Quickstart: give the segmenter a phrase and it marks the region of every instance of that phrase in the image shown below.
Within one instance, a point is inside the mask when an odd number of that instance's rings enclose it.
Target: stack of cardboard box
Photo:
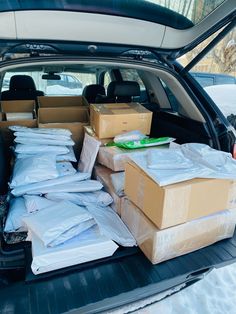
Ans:
[[[138,104],[103,104],[90,106],[91,127],[84,130],[91,136],[97,139],[101,144],[97,160],[99,164],[95,166],[95,178],[101,181],[106,189],[114,198],[113,208],[121,217],[132,233],[141,249],[150,261],[154,264],[182,255],[209,245],[215,242],[232,236],[235,228],[236,210],[225,210],[235,207],[235,185],[231,180],[213,179],[195,179],[162,187],[137,164],[130,159],[131,154],[147,155],[149,149],[139,150],[125,150],[115,147],[103,146],[117,135],[132,130],[139,130],[149,135],[152,116],[150,112]],[[117,195],[112,184],[111,175],[115,171],[125,171],[124,196]]]
[[[109,147],[104,145],[112,141],[115,136],[132,130],[139,130],[145,134],[150,134],[152,115],[152,113],[138,103],[116,103],[112,104],[90,104],[90,118],[91,126],[85,128],[85,132],[89,135],[100,141],[101,145],[98,155],[98,165],[95,166],[94,173],[95,178],[101,181],[105,188],[111,195],[114,201],[112,207],[120,216],[123,196],[117,195],[111,181],[111,174],[117,171],[124,171],[126,162],[128,161],[128,155],[134,152],[125,150],[113,146]],[[142,150],[143,152],[147,150]]]
[[[84,133],[83,127],[89,124],[89,108],[88,104],[86,100],[83,96],[40,96],[38,99],[39,108],[38,111],[38,126],[42,128],[60,128],[69,129],[72,133],[72,139],[74,140],[75,144],[74,150],[77,157],[78,157],[81,151],[83,141]]]

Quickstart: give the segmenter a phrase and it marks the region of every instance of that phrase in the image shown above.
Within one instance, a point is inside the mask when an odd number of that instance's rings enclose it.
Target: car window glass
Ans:
[[[47,95],[81,95],[84,87],[87,85],[94,84],[96,83],[96,73],[60,73],[61,80],[46,80],[41,77],[46,73],[38,71],[33,72],[7,72],[4,76],[1,91],[9,90],[10,79],[14,75],[27,75],[32,77],[35,83],[36,89],[42,91]]]
[[[192,75],[204,89],[223,113],[230,121],[235,120],[234,126],[236,127],[236,28],[234,27],[217,45],[210,50],[208,54],[203,57],[191,70]],[[208,39],[204,43],[200,44],[191,52],[189,52],[178,60],[184,65],[193,59],[215,36],[216,34]]]

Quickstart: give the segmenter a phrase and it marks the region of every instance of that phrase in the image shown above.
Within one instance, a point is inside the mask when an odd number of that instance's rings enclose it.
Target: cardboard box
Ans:
[[[207,246],[221,240],[232,237],[234,232],[236,220],[236,210],[227,211],[223,211],[219,213],[200,218],[168,229],[160,230],[145,216],[139,208],[126,198],[122,201],[121,214],[121,218],[127,226],[135,238],[140,248],[149,260],[154,264],[156,264],[194,251]]]
[[[17,100],[15,101],[3,101],[1,102],[2,114],[1,112],[2,119],[0,119],[0,128],[5,142],[10,145],[13,141],[14,137],[12,132],[7,128],[10,126],[17,125],[24,126],[32,128],[37,127],[37,120],[35,119],[24,120],[6,121],[6,113],[30,112],[32,112],[34,117],[36,116],[35,109],[35,101],[33,100]]]
[[[102,139],[98,138],[96,134],[92,128],[91,126],[84,126],[84,130],[86,134],[87,133],[90,136],[94,138],[98,141],[101,142],[101,146],[103,146],[108,143],[114,140],[112,139],[114,138]]]
[[[133,162],[128,162],[126,165],[125,176],[125,193],[133,203],[140,208],[155,225],[160,229],[169,227],[189,221],[200,217],[205,216],[227,209],[228,200],[231,181],[229,180],[217,179],[195,179],[182,182],[161,187],[137,165]]]
[[[89,106],[89,105],[85,97],[81,96],[39,96],[38,99],[39,106],[40,108],[65,107]]]
[[[116,172],[117,171],[124,171],[127,162],[130,161],[130,157],[133,156],[142,155],[146,155],[152,148],[152,150],[168,148],[170,146],[168,145],[159,146],[150,148],[134,149],[123,149],[118,147],[112,146],[114,147],[100,147],[97,159],[99,163]]]
[[[114,172],[105,167],[100,165],[96,165],[94,168],[94,175],[95,179],[100,181],[103,185],[105,190],[106,191],[111,195],[113,199],[113,204],[112,202],[111,206],[115,212],[120,215],[121,213],[121,208],[124,197],[119,197],[115,192],[112,183],[110,175]]]
[[[111,104],[91,104],[90,107],[91,125],[95,132],[99,138],[113,138],[117,135],[130,131],[135,130],[139,130],[145,134],[150,134],[151,125],[152,119],[152,113],[144,107],[137,103],[115,103]]]
[[[69,129],[72,133],[72,138],[75,143],[75,152],[77,158],[81,151],[83,142],[84,134],[84,126],[89,124],[88,121],[89,121],[88,110],[86,107],[70,107],[66,108],[62,107],[60,108],[39,108],[38,113],[38,126],[44,128],[60,128]]]

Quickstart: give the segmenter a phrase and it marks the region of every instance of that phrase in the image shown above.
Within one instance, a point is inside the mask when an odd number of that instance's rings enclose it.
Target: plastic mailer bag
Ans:
[[[135,130],[133,131],[128,132],[115,136],[114,141],[116,143],[121,143],[129,141],[136,141],[141,140],[148,137],[138,130]]]
[[[58,161],[65,161],[76,162],[77,160],[75,156],[75,154],[73,148],[70,146],[66,147],[69,149],[69,152],[65,154],[57,154],[56,159]]]
[[[36,195],[44,194],[48,193],[57,192],[91,192],[100,190],[104,187],[103,186],[99,181],[93,180],[84,180],[86,181],[76,182],[70,183],[53,186],[37,189],[32,190],[27,192],[27,194]]]
[[[54,205],[41,210],[27,216],[23,217],[23,220],[29,229],[41,239],[45,246],[54,246],[64,242],[77,235],[90,227],[96,223],[90,213],[85,209],[68,201],[64,201]]]
[[[49,193],[45,195],[46,198],[50,200],[55,201],[68,200],[78,205],[85,206],[91,204],[104,207],[110,205],[113,201],[112,197],[108,193],[101,190],[101,191],[90,192],[78,193],[56,193],[58,192],[53,193]]]
[[[75,237],[62,244],[55,247],[45,247],[42,241],[32,232],[32,256],[33,258],[31,267],[32,271],[35,275],[79,264],[111,256],[115,252],[118,247],[114,242],[105,236],[100,234],[99,228],[96,225],[91,228],[87,230]]]
[[[49,180],[37,183],[34,183],[18,187],[12,190],[11,193],[15,196],[20,196],[28,193],[32,191],[37,190],[43,189],[49,187],[53,187],[55,186],[64,184],[65,185],[70,184],[68,183],[79,182],[88,179],[91,175],[87,173],[81,173],[77,172],[76,174],[56,178],[56,179]]]
[[[60,135],[70,136],[72,135],[71,131],[67,129],[57,128],[30,128],[22,126],[14,125],[16,126],[9,126],[9,129],[15,132],[20,132],[41,134],[45,134]]]
[[[119,143],[119,142],[114,144],[115,146],[126,149],[137,149],[151,147],[165,145],[170,143],[174,141],[175,140],[174,138],[166,137],[161,137],[159,138],[145,138],[141,140],[135,141],[131,141],[123,142]]]
[[[15,153],[27,154],[34,155],[44,153],[48,153],[61,154],[65,154],[69,153],[69,149],[65,146],[59,146],[51,145],[53,146],[47,145],[30,145],[26,144],[26,145],[21,144],[17,144],[14,149]]]
[[[124,192],[125,176],[125,172],[118,172],[110,175],[111,177],[112,184],[116,194],[121,197],[124,196]]]
[[[77,172],[75,168],[74,168],[70,162],[57,162],[56,165],[57,170],[59,174],[59,176],[73,175],[74,174]]]
[[[56,202],[52,200],[46,199],[48,198],[32,195],[24,195],[25,206],[28,213],[32,213],[36,211],[41,210],[50,206],[56,205],[55,204]]]
[[[20,137],[32,139],[44,139],[55,140],[66,141],[71,139],[71,136],[56,134],[47,134],[31,132],[23,132],[17,131],[19,132],[15,132],[14,135],[16,137]]]
[[[84,142],[83,141],[83,146],[80,158],[78,165],[78,170],[82,172],[85,172],[92,173],[92,172],[101,143],[94,138],[85,133]]]
[[[43,155],[21,159],[17,159],[14,166],[13,175],[10,187],[13,188],[21,186],[32,183],[39,182],[51,179],[57,178],[59,174],[56,167],[56,156],[49,154],[41,154]]]
[[[40,139],[42,138],[36,139],[32,139],[25,137],[17,137],[13,140],[17,143],[31,145],[45,145],[62,146],[72,146],[75,144],[73,140],[72,139],[62,140]]]
[[[27,212],[24,199],[21,197],[18,198],[15,198],[11,199],[9,207],[9,211],[7,217],[4,229],[4,232],[10,233],[13,232],[26,232],[27,228],[22,219],[25,214],[26,216]]]
[[[86,207],[93,217],[98,225],[101,232],[103,234],[114,241],[121,245],[125,247],[129,247],[137,245],[136,244],[136,242],[134,238],[126,226],[122,221],[118,215],[109,207],[102,207],[90,205]]]

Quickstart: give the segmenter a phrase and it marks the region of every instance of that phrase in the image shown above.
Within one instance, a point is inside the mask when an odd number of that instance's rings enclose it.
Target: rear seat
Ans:
[[[85,86],[85,87],[83,91],[82,95],[87,99],[88,103],[96,103],[99,96],[104,97],[105,97],[105,90],[104,86],[103,86],[99,84],[93,84]]]

